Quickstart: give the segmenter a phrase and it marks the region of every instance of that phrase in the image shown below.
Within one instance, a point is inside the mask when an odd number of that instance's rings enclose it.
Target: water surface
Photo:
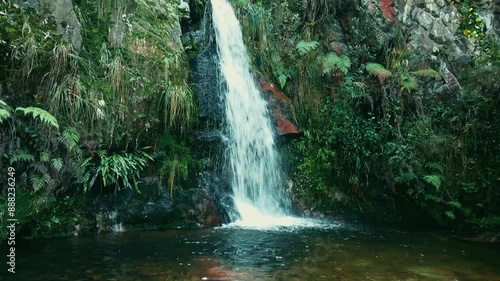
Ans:
[[[22,240],[18,242],[16,275],[0,273],[2,280],[124,280],[270,280],[343,280],[400,280],[413,281],[420,280],[459,281],[500,280],[500,245],[469,242],[446,234],[422,232],[409,232],[357,227],[335,224],[328,228],[275,228],[264,230],[234,227],[200,230],[172,230],[145,232],[135,232],[60,239]]]

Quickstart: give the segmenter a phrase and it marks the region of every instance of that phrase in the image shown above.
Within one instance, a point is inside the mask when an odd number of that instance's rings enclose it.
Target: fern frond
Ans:
[[[9,118],[10,116],[10,112],[8,110],[0,108],[0,124],[5,120]]]
[[[442,184],[442,180],[440,175],[432,174],[434,175],[427,175],[422,178],[428,183],[432,185],[438,190],[439,190]]]
[[[25,150],[21,150],[23,149],[19,150],[16,153],[12,155],[10,159],[10,163],[11,165],[14,163],[19,161],[24,162],[31,162],[35,161],[35,157],[31,154]]]
[[[36,163],[32,163],[31,166],[33,169],[35,171],[41,174],[48,174],[48,170],[46,164],[42,162],[34,162]]]
[[[305,55],[311,51],[316,49],[319,45],[319,42],[315,41],[300,41],[296,46],[296,48],[300,56],[304,56]]]
[[[31,176],[30,181],[32,185],[34,192],[36,192],[41,189],[46,185],[48,184],[51,179],[49,175],[47,174],[38,175],[36,174]]]
[[[450,201],[446,203],[450,206],[452,206],[459,209],[462,207],[461,203],[460,203],[456,201]]]
[[[323,71],[324,73],[328,73],[336,69],[340,70],[345,76],[351,66],[351,62],[348,56],[343,55],[339,57],[334,53],[328,53],[327,56],[323,58]]]
[[[40,153],[40,161],[44,162],[48,162],[50,159],[50,155],[46,152],[44,151]]]
[[[72,150],[77,144],[80,138],[80,136],[75,128],[70,127],[70,128],[65,129],[62,134],[62,136],[66,142],[67,144],[67,148],[70,150]]]
[[[437,162],[427,162],[425,165],[426,168],[429,168],[436,171],[439,171],[440,173],[444,173],[444,166],[441,164]]]
[[[34,119],[38,119],[43,123],[47,124],[58,129],[59,129],[59,125],[56,118],[48,112],[40,108],[36,107],[30,107],[22,108],[24,107],[19,107],[14,111],[20,111],[24,113],[24,115],[25,115],[31,114],[32,115]]]
[[[388,78],[392,76],[392,72],[388,71],[390,70],[385,69],[385,67],[377,63],[367,63],[366,66],[366,70],[372,75],[376,76],[379,80],[381,84]]]
[[[51,160],[51,166],[58,172],[60,171],[63,165],[63,160],[60,158],[56,158]]]
[[[0,101],[0,124],[5,120],[9,118],[10,116],[10,111],[12,111],[12,110],[6,103],[1,100]]]
[[[409,92],[411,92],[413,90],[417,89],[418,83],[417,84],[417,80],[414,76],[408,75],[403,75],[400,77],[400,81],[403,87],[403,89],[405,89]]]
[[[446,216],[453,220],[455,219],[455,215],[454,215],[453,211],[446,211],[445,214]]]
[[[436,71],[432,69],[425,69],[423,70],[419,70],[411,72],[414,75],[418,77],[422,77],[438,79],[440,78],[440,74]]]

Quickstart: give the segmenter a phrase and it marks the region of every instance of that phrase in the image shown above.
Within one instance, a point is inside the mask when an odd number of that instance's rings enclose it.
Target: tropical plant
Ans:
[[[140,177],[140,173],[146,166],[149,161],[153,161],[152,156],[143,150],[138,150],[132,153],[128,152],[110,153],[105,150],[98,150],[95,156],[88,157],[81,163],[82,173],[78,180],[83,186],[84,192],[86,192],[95,185],[98,180],[99,180],[101,188],[113,187],[115,192],[123,188],[134,188],[139,194],[138,184]]]
[[[377,63],[367,63],[366,65],[366,69],[368,72],[370,74],[376,77],[377,77],[381,84],[388,78],[392,76],[392,73],[383,66]]]
[[[318,48],[319,44],[319,42],[315,41],[299,41],[296,46],[297,52],[298,52],[300,56],[304,56],[310,52]]]
[[[351,62],[349,58],[345,55],[339,56],[337,54],[333,53],[328,53],[326,56],[321,59],[323,67],[323,72],[325,73],[329,73],[337,69],[344,75],[346,75],[349,70],[351,66]]]

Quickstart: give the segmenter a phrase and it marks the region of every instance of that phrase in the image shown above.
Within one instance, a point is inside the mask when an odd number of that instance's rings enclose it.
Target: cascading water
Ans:
[[[266,101],[262,98],[251,72],[239,22],[228,0],[211,0],[213,24],[215,32],[219,58],[219,66],[224,87],[221,87],[225,95],[225,105],[227,124],[227,133],[229,138],[228,151],[228,159],[232,175],[232,182],[236,211],[233,215],[233,219],[244,225],[258,226],[264,224],[286,224],[291,208],[290,200],[284,193],[280,187],[282,183],[280,168],[274,138],[274,132],[269,115]]]

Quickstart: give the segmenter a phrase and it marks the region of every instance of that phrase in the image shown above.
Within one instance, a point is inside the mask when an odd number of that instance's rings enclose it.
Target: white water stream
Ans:
[[[290,200],[283,190],[283,182],[275,142],[275,134],[270,119],[266,101],[262,98],[260,92],[250,71],[249,61],[244,43],[240,24],[230,3],[226,0],[211,0],[213,25],[215,31],[219,60],[219,66],[224,86],[220,88],[225,96],[225,105],[229,142],[227,155],[232,175],[232,182],[236,212],[232,214],[233,224],[242,226],[263,228],[273,226],[282,226],[303,224],[303,219],[291,217],[291,205]]]

